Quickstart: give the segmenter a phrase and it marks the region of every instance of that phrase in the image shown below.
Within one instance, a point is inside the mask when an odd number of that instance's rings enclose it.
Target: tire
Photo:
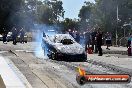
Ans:
[[[82,56],[82,57],[81,61],[84,62],[88,61],[87,60],[87,55],[86,55]]]
[[[86,57],[81,61],[86,62],[87,61],[87,57]]]

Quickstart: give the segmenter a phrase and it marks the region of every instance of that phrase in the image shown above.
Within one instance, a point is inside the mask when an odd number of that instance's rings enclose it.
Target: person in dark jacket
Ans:
[[[73,33],[71,29],[68,30],[68,31],[70,35],[74,38],[74,37]]]
[[[129,47],[131,47],[131,42],[132,34],[130,33],[129,33],[127,45],[127,49]]]
[[[79,44],[80,40],[80,33],[78,32],[76,32],[76,39],[75,37],[76,42],[78,42]]]
[[[97,43],[97,47],[99,55],[97,56],[102,56],[103,55],[101,45],[102,47],[102,32],[100,31],[100,27],[99,30],[97,32],[96,39]]]
[[[23,43],[24,43],[24,37],[25,33],[23,27],[20,31],[20,42]]]
[[[3,38],[3,43],[6,44],[7,44],[7,34],[5,30],[4,29]]]
[[[12,33],[13,44],[16,45],[17,41],[16,42],[17,34],[17,29],[14,27],[13,26]]]

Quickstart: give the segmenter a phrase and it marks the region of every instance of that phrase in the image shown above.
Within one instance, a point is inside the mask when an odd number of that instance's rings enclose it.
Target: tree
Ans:
[[[65,18],[65,20],[60,23],[63,25],[63,31],[62,29],[63,32],[68,31],[68,29],[74,30],[73,29],[79,30],[77,29],[79,28],[78,21],[77,20],[69,19],[70,18]]]
[[[14,25],[18,27],[18,28],[21,27],[26,27],[24,28],[29,29],[34,26],[35,23],[42,24],[52,24],[56,23],[55,24],[59,23],[59,19],[64,17],[64,11],[62,5],[63,4],[62,1],[58,0],[47,0],[43,1],[37,0],[10,0],[12,1],[6,0],[1,0],[0,7],[0,28],[3,29],[3,28],[8,29],[8,32]],[[0,30],[1,32],[4,30]]]
[[[22,7],[23,1],[24,0],[1,0],[0,7],[0,29],[1,27],[0,32],[3,32],[3,28],[7,30],[11,29],[10,28],[10,25],[13,25],[13,23],[9,22],[9,18],[10,19],[12,15],[17,13],[18,10],[19,12],[21,5]]]
[[[80,29],[82,30],[83,29],[87,29],[88,28],[90,24],[93,24],[89,21],[92,20],[93,14],[94,4],[89,2],[85,2],[85,5],[81,7],[83,8],[80,9],[79,15],[78,15],[80,19],[80,23],[79,21],[80,25]]]
[[[79,14],[85,14],[83,15],[79,15],[80,19],[85,18],[83,19],[84,21],[83,25],[87,27],[88,26],[94,27],[95,24],[95,26],[98,25],[104,32],[108,31],[113,33],[113,37],[115,37],[115,29],[117,29],[119,31],[118,34],[119,37],[122,37],[123,33],[123,25],[127,23],[127,24],[131,23],[132,19],[132,8],[131,4],[132,6],[132,1],[130,0],[108,0],[110,1],[106,0],[95,0],[95,4],[91,5],[91,3],[89,2],[84,2],[89,4],[85,4],[81,9]],[[85,20],[87,20],[88,18],[88,22],[86,24]],[[118,11],[118,15],[117,13]]]
[[[62,4],[62,1],[56,0],[50,0],[52,1],[47,0],[45,1],[44,1],[42,5],[38,5],[38,9],[37,12],[38,10],[38,15],[39,21],[40,23],[49,24],[55,24],[59,23],[59,19],[64,17],[64,10],[62,6],[63,2]]]

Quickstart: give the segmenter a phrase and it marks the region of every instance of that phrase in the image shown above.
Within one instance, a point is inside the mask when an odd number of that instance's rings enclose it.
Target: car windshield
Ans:
[[[68,39],[63,39],[62,41],[61,39],[61,43],[64,45],[67,45],[75,43],[72,41],[74,40]]]

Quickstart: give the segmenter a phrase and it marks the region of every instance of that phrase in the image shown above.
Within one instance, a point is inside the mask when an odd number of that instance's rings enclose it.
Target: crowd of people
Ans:
[[[13,27],[11,31],[13,33],[10,35],[12,42],[13,40],[13,44],[16,45],[17,44],[17,40],[18,34],[20,37],[20,43],[24,43],[24,38],[25,32],[23,28],[22,28],[19,30],[18,31],[16,27]],[[3,43],[6,44],[7,44],[8,38],[7,40],[8,35],[7,37],[8,34],[9,33],[4,30],[3,37]]]
[[[79,32],[74,30],[73,32],[70,28],[69,31],[69,33],[76,41],[77,42],[81,44],[82,40],[81,42],[82,39],[81,39],[83,36],[85,46],[85,50],[87,50],[90,46],[94,52],[94,53],[98,53],[98,56],[102,56],[103,55],[101,46],[103,45],[103,41],[105,38],[105,43],[107,47],[105,48],[109,50],[111,49],[109,48],[112,44],[112,37],[111,33],[108,32],[105,34],[104,35],[100,28],[97,29],[91,29],[93,30],[88,29],[83,33],[79,33]]]

